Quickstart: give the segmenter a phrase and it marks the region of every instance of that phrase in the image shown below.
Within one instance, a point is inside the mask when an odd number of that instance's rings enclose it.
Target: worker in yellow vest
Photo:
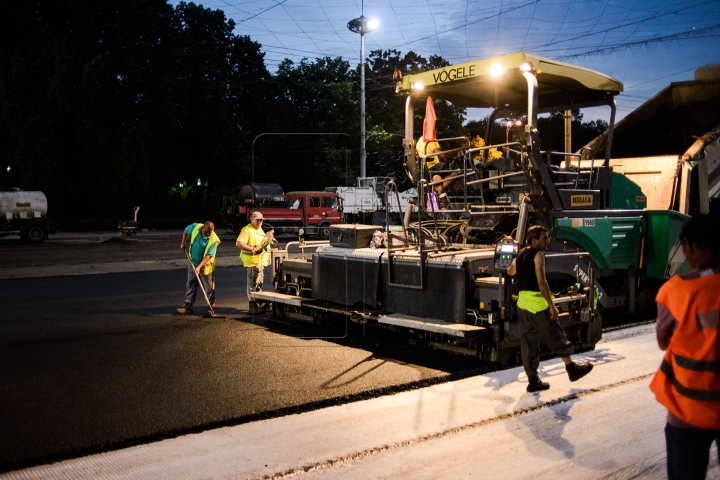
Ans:
[[[657,340],[660,348],[666,351],[663,361],[650,386],[657,399],[668,411],[665,429],[668,479],[705,479],[710,448],[714,440],[720,452],[720,338],[718,334],[720,307],[720,215],[703,214],[693,218],[683,225],[680,235],[681,246],[687,260],[693,271],[687,274],[673,277],[660,288],[656,298],[658,310],[656,325]]]
[[[208,221],[202,224],[195,223],[188,226],[183,232],[181,243],[181,249],[188,254],[186,247],[189,239],[189,255],[192,265],[188,261],[188,268],[184,306],[176,310],[181,314],[192,314],[198,286],[198,277],[203,281],[210,305],[214,307],[215,299],[215,282],[214,275],[216,252],[220,241],[214,230],[214,222]],[[208,307],[209,311],[213,309]]]
[[[262,227],[264,219],[262,213],[256,211],[252,213],[250,223],[242,229],[236,241],[236,245],[240,250],[240,257],[247,272],[247,295],[249,307],[248,312],[252,314],[265,312],[265,305],[259,304],[252,299],[250,295],[253,292],[261,292],[264,280],[263,271],[264,267],[269,265],[270,257],[267,248],[271,242],[272,238],[272,232],[265,233]]]

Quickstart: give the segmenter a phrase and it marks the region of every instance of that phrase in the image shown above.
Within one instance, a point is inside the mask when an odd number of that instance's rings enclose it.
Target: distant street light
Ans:
[[[378,21],[373,19],[368,19],[362,15],[360,17],[352,20],[347,24],[347,28],[354,33],[359,33],[361,37],[361,61],[360,65],[361,79],[360,86],[361,90],[360,103],[360,126],[361,134],[360,157],[360,177],[366,177],[366,158],[365,135],[365,70],[364,47],[364,35],[377,29],[378,25]]]

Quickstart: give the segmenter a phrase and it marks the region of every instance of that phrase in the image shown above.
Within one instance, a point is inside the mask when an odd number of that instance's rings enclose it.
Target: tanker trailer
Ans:
[[[44,193],[39,191],[24,191],[18,188],[0,188],[0,236],[20,235],[23,240],[30,243],[38,243],[44,241],[50,233],[55,233],[55,229],[51,221],[46,217],[47,211],[47,199]]]

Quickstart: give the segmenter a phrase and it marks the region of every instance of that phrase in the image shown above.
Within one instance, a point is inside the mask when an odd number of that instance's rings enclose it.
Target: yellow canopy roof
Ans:
[[[525,53],[519,52],[499,57],[463,63],[413,75],[406,75],[397,85],[397,92],[421,96],[435,94],[459,107],[496,108],[524,112],[527,108],[527,82],[519,66],[525,62],[532,62],[538,82],[538,111],[547,111],[585,107],[595,105],[606,105],[612,97],[624,90],[621,82],[598,72],[582,67]],[[490,73],[492,66],[501,65],[504,72],[499,76],[495,76]],[[410,88],[416,82],[421,82],[424,86],[424,90]]]

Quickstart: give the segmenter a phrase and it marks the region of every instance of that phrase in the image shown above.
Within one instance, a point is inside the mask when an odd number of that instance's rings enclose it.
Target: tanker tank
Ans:
[[[27,242],[36,243],[44,241],[50,233],[55,233],[55,229],[52,223],[46,216],[48,208],[48,203],[45,194],[39,191],[24,191],[18,188],[0,188],[0,236],[19,235]]]

